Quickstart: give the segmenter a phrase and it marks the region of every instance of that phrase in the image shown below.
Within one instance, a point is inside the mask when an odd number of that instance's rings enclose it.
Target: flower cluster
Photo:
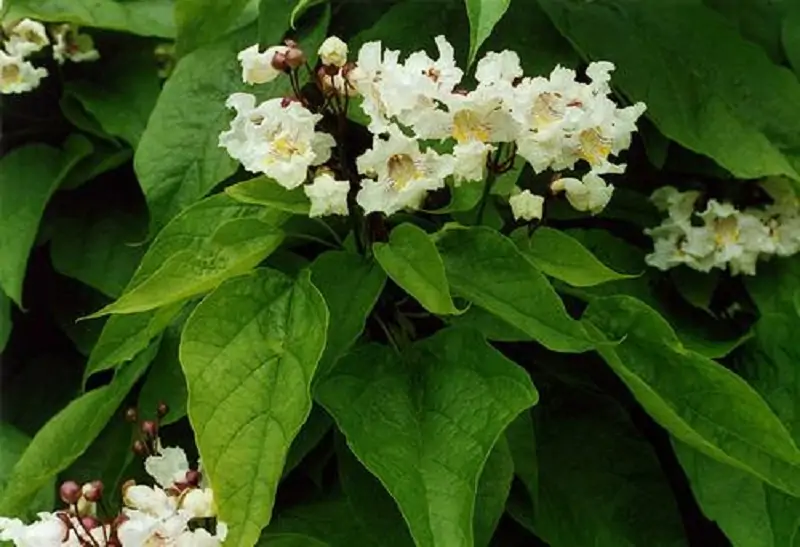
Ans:
[[[99,503],[103,497],[103,484],[99,481],[92,481],[81,486],[73,481],[64,481],[59,490],[60,498],[67,508],[51,513],[40,513],[36,522],[27,525],[18,519],[0,518],[0,541],[9,541],[19,547],[135,547],[155,546],[194,547],[219,547],[225,539],[228,530],[223,522],[215,521],[211,530],[197,525],[213,522],[216,514],[213,492],[207,484],[201,471],[191,469],[185,451],[176,447],[162,447],[158,434],[158,421],[147,420],[140,423],[144,438],[136,441],[133,448],[137,454],[146,455],[145,470],[156,482],[155,486],[142,485],[129,481],[122,486],[123,508],[119,514],[103,518],[99,513]],[[165,415],[167,409],[163,402],[159,407],[159,416]],[[129,410],[129,416],[136,420],[135,411]]]
[[[645,231],[654,239],[654,251],[646,257],[646,263],[663,271],[682,264],[702,272],[707,272],[714,268],[729,268],[732,274],[755,275],[757,260],[776,256],[790,256],[800,251],[800,203],[789,181],[775,178],[760,183],[773,202],[765,207],[738,209],[730,203],[709,199],[702,212],[696,209],[702,194],[696,191],[681,192],[670,186],[657,190],[652,196],[652,202],[669,216],[661,225]]]
[[[35,66],[28,58],[40,52],[52,43],[52,56],[60,65],[67,61],[78,62],[94,61],[99,58],[99,53],[94,47],[92,39],[89,35],[80,33],[77,27],[68,24],[56,25],[50,29],[50,36],[42,23],[29,19],[3,23],[0,33],[3,38],[3,49],[0,49],[0,94],[12,94],[28,92],[38,87],[42,79],[48,75],[47,69]]]
[[[524,76],[519,57],[513,51],[489,52],[478,62],[474,76],[477,84],[470,92],[461,87],[464,72],[457,65],[453,48],[442,35],[435,40],[438,51],[436,59],[419,50],[401,61],[400,52],[384,49],[381,42],[364,43],[354,63],[348,61],[348,46],[337,37],[329,37],[318,50],[321,66],[313,71],[294,41],[262,51],[255,45],[239,53],[244,82],[261,85],[288,73],[296,96],[272,99],[257,105],[254,95],[238,93],[230,97],[227,104],[237,113],[229,129],[220,135],[220,144],[251,173],[263,173],[289,190],[302,186],[311,202],[311,216],[347,213],[353,199],[366,213],[379,212],[390,215],[401,210],[419,209],[429,191],[482,181],[511,167],[517,153],[537,172],[571,170],[584,165],[589,168],[580,178],[560,177],[550,186],[553,193],[563,192],[574,209],[595,214],[604,209],[614,190],[601,176],[624,171],[625,166],[610,160],[629,146],[635,123],[646,107],[640,103],[621,109],[609,98],[611,62],[590,63],[586,73],[591,83],[577,82],[575,71],[557,66],[548,78]],[[350,167],[341,123],[324,123],[327,118],[345,117],[352,97],[358,97],[373,137],[371,148],[360,153]],[[508,199],[515,219],[541,219],[544,199],[527,189],[517,188]],[[299,86],[299,67],[305,66],[324,99],[322,106],[306,100]],[[322,130],[322,126],[335,129],[335,136]]]

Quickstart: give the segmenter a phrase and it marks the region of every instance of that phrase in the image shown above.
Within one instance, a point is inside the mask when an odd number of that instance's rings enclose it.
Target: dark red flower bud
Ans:
[[[132,449],[135,454],[142,457],[146,456],[148,454],[148,450],[146,444],[141,440],[136,440],[133,444]]]
[[[82,493],[80,485],[74,481],[66,481],[61,484],[59,491],[60,498],[64,503],[70,505],[75,504],[80,500]]]
[[[141,430],[147,437],[154,438],[158,435],[158,426],[156,422],[152,420],[144,420],[141,425]]]
[[[345,77],[357,66],[354,62],[348,62],[342,67],[341,72],[342,76]]]
[[[306,61],[306,57],[302,50],[298,48],[290,48],[285,56],[286,63],[290,68],[295,69],[301,67]]]
[[[191,486],[196,487],[198,486],[202,476],[200,472],[196,470],[190,470],[186,472],[185,479],[186,483]]]
[[[157,410],[157,414],[159,418],[163,418],[164,417],[168,414],[169,410],[169,409],[168,405],[164,402],[162,401],[158,403]]]
[[[274,69],[280,71],[286,71],[288,67],[287,62],[286,54],[280,52],[276,52],[271,61],[271,64]]]
[[[125,412],[125,420],[131,423],[136,423],[138,419],[138,413],[136,408],[134,407],[129,407]]]
[[[85,499],[90,502],[98,502],[102,497],[104,486],[101,480],[96,480],[89,483],[89,488],[85,488],[84,495]]]
[[[338,74],[340,69],[335,65],[322,65],[320,69],[320,73],[329,76],[334,76]]]

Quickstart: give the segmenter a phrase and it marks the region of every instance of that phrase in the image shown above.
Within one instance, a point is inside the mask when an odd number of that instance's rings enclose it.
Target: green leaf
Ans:
[[[450,547],[473,545],[473,513],[478,479],[491,450],[503,430],[514,417],[537,402],[537,393],[526,373],[491,347],[474,331],[448,329],[414,345],[404,360],[385,346],[371,345],[357,349],[343,358],[329,376],[318,383],[316,397],[334,418],[353,452],[366,467],[378,477],[397,502],[419,547],[442,545]]]
[[[794,547],[800,518],[800,500],[773,488],[752,475],[711,458],[681,442],[674,441],[675,451],[691,485],[693,494],[706,516],[717,523],[735,547]]]
[[[365,259],[360,254],[343,251],[329,251],[318,256],[310,266],[312,281],[324,297],[330,313],[325,350],[318,366],[317,379],[323,378],[333,367],[337,361],[353,344],[363,332],[367,318],[375,305],[385,285],[386,275],[376,263]]]
[[[357,521],[358,526],[365,538],[367,544],[384,547],[412,547],[414,543],[396,503],[377,478],[366,469],[346,445],[343,435],[339,434],[336,438],[336,452],[340,482],[343,491],[352,510],[352,518]]]
[[[215,0],[175,0],[175,19],[177,30],[177,51],[179,56],[192,51],[202,44],[211,42],[226,32],[242,13],[250,0],[230,0],[222,2]]]
[[[529,238],[521,237],[521,248],[524,254],[545,274],[574,286],[583,287],[598,285],[606,282],[635,277],[630,275],[618,273],[604,264],[578,241],[565,232],[543,226],[537,228]]]
[[[472,64],[480,47],[489,36],[495,26],[500,20],[508,8],[512,0],[465,0],[470,26],[470,42],[468,64]]]
[[[800,95],[800,82],[789,71],[772,63],[759,46],[744,39],[723,16],[695,0],[681,2],[661,1],[643,3],[626,0],[611,0],[604,2],[583,2],[556,0],[540,0],[541,4],[559,29],[587,59],[612,61],[618,66],[612,80],[630,99],[646,103],[648,116],[666,137],[689,149],[709,157],[739,178],[757,178],[767,175],[785,175],[798,180],[800,135],[791,129],[800,125],[800,103],[794,99]]]
[[[12,470],[31,442],[30,438],[10,424],[5,422],[0,422],[0,499],[1,499]],[[39,491],[32,499],[30,506],[22,513],[22,517],[31,519],[39,512],[50,512],[55,504],[55,477],[45,482]]]
[[[94,140],[93,145],[94,149],[90,155],[79,161],[63,180],[59,188],[63,190],[69,190],[77,188],[103,174],[113,170],[132,160],[133,156],[133,150],[129,148],[120,148],[115,144],[106,141]]]
[[[475,505],[474,520],[474,546],[479,547],[488,547],[504,511],[514,475],[514,462],[505,436],[501,436],[493,448],[487,460],[479,480]]]
[[[140,419],[156,419],[158,404],[164,401],[168,406],[168,413],[160,419],[161,425],[167,425],[178,421],[186,416],[186,409],[188,394],[186,382],[179,358],[179,350],[181,335],[186,321],[194,306],[190,304],[184,307],[165,330],[162,336],[159,350],[150,366],[138,398],[138,410]]]
[[[50,245],[50,255],[54,268],[62,274],[78,280],[112,298],[120,295],[131,277],[145,252],[146,248],[141,242],[145,235],[146,223],[142,216],[128,211],[88,209],[79,206],[76,210],[67,210],[56,219]]]
[[[205,298],[188,319],[181,339],[180,356],[189,391],[188,412],[204,467],[213,485],[220,516],[231,528],[225,545],[252,546],[271,517],[275,494],[289,447],[311,411],[310,384],[325,344],[328,315],[323,298],[304,273],[295,281],[275,270],[257,270],[250,275],[229,281]]]
[[[66,22],[88,27],[94,27],[131,33],[146,36],[153,36],[163,38],[173,38],[175,34],[173,18],[173,0],[127,0],[123,1],[109,0],[14,0],[9,7],[7,15],[9,19],[28,17],[42,21],[55,23]]]
[[[443,262],[435,245],[425,231],[411,223],[405,223],[393,228],[388,243],[373,243],[373,251],[375,258],[394,282],[416,299],[425,308],[432,313],[441,315],[458,314],[459,310],[453,305]]]
[[[525,333],[551,350],[569,352],[582,352],[594,347],[582,325],[567,314],[562,302],[546,278],[516,247],[513,242],[492,229],[480,228],[446,230],[440,234],[437,242],[445,267],[450,285],[453,291],[492,313]]]
[[[537,533],[552,547],[572,547],[582,545],[601,547],[639,546],[675,547],[688,545],[675,499],[652,445],[641,435],[624,410],[612,399],[602,395],[560,387],[557,391],[543,392],[542,405],[535,409],[539,459],[542,472],[540,476],[540,503],[536,505],[534,524]]]
[[[329,547],[328,544],[308,536],[297,534],[270,534],[262,537],[263,538],[256,544],[260,547]]]
[[[759,0],[741,0],[732,3],[725,0],[704,0],[704,4],[723,14],[729,21],[737,26],[742,36],[748,40],[759,44],[776,64],[784,64],[786,58],[781,43],[781,25],[794,4],[790,2],[763,2]]]
[[[359,522],[353,518],[353,511],[347,498],[343,496],[289,508],[279,514],[266,530],[265,538],[273,537],[277,534],[299,534],[312,537],[318,540],[324,540],[329,547],[382,547],[370,542],[370,538],[363,531]],[[258,543],[258,547],[270,547],[269,540],[263,540]]]
[[[211,290],[227,278],[247,272],[254,267],[280,245],[283,235],[278,227],[288,216],[280,211],[240,204],[224,194],[217,194],[194,205],[172,220],[156,237],[122,295],[118,300],[96,313],[93,317],[112,313],[127,314],[145,311],[172,304]]]
[[[123,139],[135,149],[143,133],[161,90],[161,86],[155,56],[150,48],[142,50],[124,50],[116,54],[112,51],[103,54],[99,65],[94,68],[99,77],[71,81],[66,84],[65,93],[77,99],[99,124],[105,133]]]
[[[709,307],[720,278],[720,274],[718,270],[704,273],[685,267],[670,269],[670,274],[675,288],[688,303],[697,308],[710,313]]]
[[[800,493],[800,454],[789,433],[764,400],[740,377],[720,365],[685,348],[667,322],[648,306],[631,297],[619,296],[593,300],[583,318],[601,336],[622,342],[615,346],[601,346],[598,351],[651,416],[677,438],[713,458],[748,472],[793,495]]]
[[[531,412],[523,412],[506,429],[505,435],[513,462],[514,473],[520,480],[525,487],[532,507],[537,507],[539,499],[539,467],[536,436]]]
[[[787,58],[795,73],[800,73],[800,10],[796,6],[792,9],[790,9],[783,19],[781,31],[781,42]]]
[[[454,326],[465,328],[470,328],[476,330],[489,340],[503,342],[525,342],[532,341],[531,337],[525,333],[494,315],[490,312],[478,306],[473,305],[462,314],[448,318],[448,323]]]
[[[225,192],[239,202],[265,206],[295,214],[308,215],[310,203],[302,188],[291,190],[286,189],[273,180],[262,176],[225,188]]]
[[[12,150],[0,158],[0,218],[4,219],[0,225],[0,289],[18,305],[22,305],[22,287],[29,253],[35,241],[38,228],[45,206],[71,168],[81,159],[91,153],[91,143],[84,137],[69,138],[63,151],[43,144],[33,144]]]
[[[58,473],[65,469],[83,453],[100,433],[137,380],[144,372],[155,353],[158,344],[153,344],[118,372],[111,384],[88,392],[72,402],[52,418],[36,435],[22,456],[14,467],[0,501],[0,512],[7,517],[22,514],[37,492]]]
[[[322,4],[327,2],[327,0],[298,0],[295,6],[291,12],[289,21],[292,28],[296,28],[296,23],[299,18],[311,8],[317,5]]]
[[[228,96],[235,92],[254,92],[242,82],[240,65],[236,57],[238,52],[255,42],[255,28],[250,28],[233,34],[221,41],[199,48],[181,59],[163,88],[135,154],[134,165],[141,186],[146,197],[151,216],[151,234],[155,233],[174,216],[202,197],[216,185],[236,172],[237,164],[218,144],[218,134],[227,129],[233,117],[225,105]],[[280,95],[289,90],[288,79],[281,78],[261,87],[257,92],[261,98]]]
[[[161,334],[183,307],[183,303],[176,303],[171,305],[145,312],[134,314],[112,316],[108,318],[90,354],[84,373],[84,386],[92,374],[105,370],[115,368],[133,358],[148,346],[152,340]]]

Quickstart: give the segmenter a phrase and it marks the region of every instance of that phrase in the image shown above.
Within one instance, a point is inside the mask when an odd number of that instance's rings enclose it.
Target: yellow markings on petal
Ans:
[[[472,141],[477,141],[485,143],[489,141],[491,137],[490,129],[484,123],[480,116],[471,110],[460,110],[454,115],[453,124],[452,136],[459,144]]]
[[[600,133],[596,128],[582,131],[579,137],[580,146],[579,151],[581,157],[592,165],[597,165],[603,163],[607,158],[611,151],[611,145]]]
[[[404,188],[412,181],[419,178],[421,174],[415,163],[413,158],[407,154],[395,154],[388,158],[387,165],[390,179],[392,180],[392,184],[395,189],[400,190]]]

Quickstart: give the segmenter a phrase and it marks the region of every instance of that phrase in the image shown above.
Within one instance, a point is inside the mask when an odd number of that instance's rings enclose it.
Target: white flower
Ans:
[[[118,528],[117,534],[123,546],[161,546],[173,545],[183,533],[187,531],[187,526],[190,519],[187,514],[173,513],[159,517],[140,511],[126,509],[124,513],[127,518]]]
[[[193,531],[185,531],[177,539],[175,546],[178,547],[217,547],[222,545],[227,535],[227,526],[221,522],[217,522],[216,534],[212,535],[206,530],[201,528]]]
[[[558,179],[551,185],[551,189],[555,192],[565,191],[568,200],[572,207],[579,211],[586,211],[592,214],[596,214],[602,211],[611,199],[613,192],[613,186],[608,184],[599,176],[593,172],[589,172],[580,179],[568,177]]]
[[[39,51],[49,44],[49,40],[44,26],[39,22],[28,19],[23,19],[11,28],[8,34],[8,39],[4,43],[6,50],[10,55],[24,58],[31,54]]]
[[[712,199],[708,204],[706,210],[699,215],[705,222],[713,236],[714,247],[713,252],[713,262],[715,267],[724,268],[727,263],[733,274],[742,273],[754,275],[756,262],[760,253],[771,254],[774,250],[770,236],[769,229],[756,217],[745,212],[737,211],[731,204],[724,204]]]
[[[18,547],[60,547],[67,536],[67,527],[56,515],[48,513],[38,513],[39,520],[31,524],[26,525],[17,519],[0,518],[0,541],[11,541]]]
[[[523,73],[519,57],[515,52],[508,50],[501,52],[488,52],[477,64],[475,76],[480,85],[510,85],[518,78],[522,77]]]
[[[453,150],[453,157],[455,161],[453,174],[456,186],[463,181],[478,181],[483,179],[488,155],[495,148],[492,146],[479,141],[468,141],[470,142],[460,143],[455,146]]]
[[[126,506],[130,508],[150,515],[159,518],[164,518],[174,513],[176,509],[176,503],[175,499],[159,488],[142,485],[130,485],[125,488],[123,492],[123,500]]]
[[[348,215],[348,209],[347,198],[350,186],[348,181],[340,180],[336,180],[330,173],[324,173],[315,177],[314,181],[309,185],[304,186],[304,191],[311,202],[311,206],[309,214],[310,217],[316,217],[328,215]]]
[[[314,114],[297,102],[284,103],[280,98],[271,99],[255,107],[255,96],[238,93],[230,96],[226,106],[236,109],[237,114],[229,130],[220,135],[219,142],[233,158],[239,160],[249,172],[264,173],[286,188],[291,189],[301,185],[306,180],[308,168],[326,162],[330,157],[331,149],[335,144],[333,137],[325,133],[315,132],[315,126],[322,116]]]
[[[0,49],[0,93],[7,94],[23,93],[38,87],[42,78],[46,77],[48,73],[46,69],[34,67],[30,62],[24,60],[18,56],[11,56]]]
[[[357,159],[358,173],[376,178],[362,180],[361,187],[356,199],[359,205],[368,213],[379,211],[389,215],[405,208],[418,208],[428,191],[441,188],[445,185],[445,178],[453,173],[454,161],[452,156],[438,154],[432,150],[420,151],[419,144],[415,139],[406,136],[395,126],[390,126],[387,141],[376,136],[372,148]]]
[[[237,58],[240,62],[242,67],[242,79],[245,83],[252,84],[262,84],[267,83],[275,79],[283,73],[283,71],[275,68],[272,64],[276,54],[285,55],[289,48],[286,46],[274,46],[269,48],[265,51],[260,53],[257,44],[243,50],[238,54]]]
[[[381,41],[365,43],[359,51],[356,65],[349,73],[347,77],[351,84],[362,97],[361,108],[370,118],[369,130],[374,133],[380,133],[388,129],[389,121],[387,111],[381,92],[381,85],[386,74],[399,70],[399,51],[389,51],[383,52]]]
[[[511,207],[514,218],[518,220],[520,219],[528,221],[542,219],[544,198],[540,196],[533,194],[528,190],[524,190],[513,195],[509,199],[509,204]]]
[[[63,64],[67,60],[78,63],[94,61],[100,58],[99,52],[95,49],[93,40],[90,35],[81,33],[76,26],[65,24],[56,28],[54,32],[55,43],[53,46],[53,57],[59,64]]]
[[[182,495],[180,505],[180,509],[191,518],[210,518],[216,516],[216,506],[214,500],[212,489],[191,488]]]
[[[318,51],[319,56],[324,64],[339,67],[343,66],[347,63],[348,48],[347,44],[339,38],[335,36],[330,36],[322,43]]]
[[[176,447],[166,447],[161,449],[159,454],[147,457],[144,463],[146,472],[163,488],[170,488],[176,483],[184,482],[187,473],[190,469],[187,457],[183,449]]]

